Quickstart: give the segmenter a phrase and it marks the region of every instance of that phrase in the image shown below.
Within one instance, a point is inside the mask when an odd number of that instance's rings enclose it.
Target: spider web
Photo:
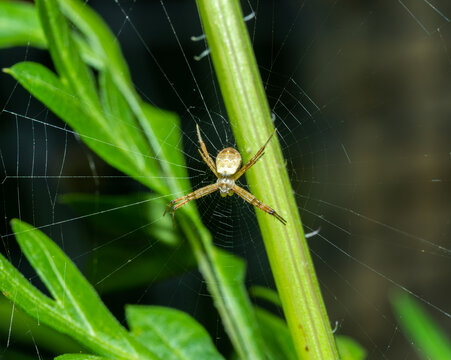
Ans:
[[[309,243],[330,318],[339,334],[350,335],[366,348],[370,359],[417,358],[418,344],[410,344],[401,332],[390,306],[389,295],[397,290],[414,296],[446,332],[451,330],[449,293],[450,251],[450,147],[451,45],[450,2],[422,0],[363,3],[335,2],[246,1],[242,3],[244,14],[256,13],[247,23],[306,232],[321,230]],[[3,75],[1,84],[0,159],[3,252],[29,277],[38,282],[18,249],[8,224],[15,216],[43,229],[78,264],[99,289],[134,265],[157,246],[154,241],[133,238],[151,224],[145,218],[121,227],[116,233],[106,233],[91,226],[103,216],[142,206],[149,201],[141,194],[147,190],[106,164],[81,142],[80,137],[7,76]],[[193,190],[209,184],[216,180],[198,154],[195,122],[199,123],[209,153],[214,157],[223,148],[235,145],[209,56],[197,61],[192,58],[205,50],[205,42],[189,40],[202,32],[194,3],[165,0],[160,2],[117,1],[89,3],[103,16],[118,37],[141,96],[157,106],[177,112],[181,118],[184,153]],[[200,274],[194,268],[177,262],[170,253],[163,261],[162,268],[174,268],[174,276],[114,292],[104,291],[102,298],[121,321],[125,303],[160,304],[186,310],[208,328],[217,347],[226,355],[231,348]],[[216,245],[247,260],[247,286],[258,285],[275,288],[253,208],[237,196],[222,198],[216,193],[195,201]],[[15,328],[16,319],[8,313],[0,320],[1,335],[0,358],[13,358],[19,350],[34,358],[52,357],[49,348],[35,339],[36,330]],[[52,66],[47,53],[28,47],[1,51],[2,68],[26,59]],[[60,201],[62,194],[85,193],[98,200],[83,214]],[[104,265],[105,255],[126,244],[133,248],[125,261]],[[114,195],[119,201],[103,204],[99,199]],[[249,190],[243,177],[241,184]]]

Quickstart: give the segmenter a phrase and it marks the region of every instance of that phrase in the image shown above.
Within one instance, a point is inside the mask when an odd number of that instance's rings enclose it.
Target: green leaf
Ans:
[[[190,270],[196,269],[196,261],[188,244],[184,243],[176,247],[170,247],[157,243],[155,243],[143,248],[142,244],[134,249],[129,246],[118,246],[108,245],[97,250],[92,254],[95,259],[87,269],[92,275],[89,277],[95,285],[97,290],[102,294],[112,292],[128,290],[141,286],[148,286],[153,283],[175,276],[182,274]]]
[[[157,352],[160,357],[167,360],[210,359],[224,359],[216,350],[209,335],[204,328],[191,317],[184,312],[174,309],[156,306],[127,306],[126,311],[127,321],[131,329],[133,335],[143,344]]]
[[[265,287],[259,286],[252,286],[249,291],[252,297],[262,299],[279,307],[283,306],[282,305],[279,297],[277,292],[274,290]]]
[[[57,357],[53,360],[108,360],[108,358],[96,356],[95,355],[79,354],[65,354]]]
[[[102,111],[91,73],[79,54],[79,50],[69,30],[69,26],[60,11],[56,0],[38,0],[37,7],[43,29],[49,44],[49,49],[56,68],[62,79],[80,100],[84,107],[98,120],[97,124],[109,133],[112,143],[122,149],[126,149],[130,154],[134,154],[134,165],[141,170],[147,163],[152,163],[153,167],[156,172],[157,165],[152,157],[143,160],[142,154],[149,154],[148,147],[139,129],[130,117],[125,120],[117,116],[112,120],[110,115],[115,113],[108,113],[104,117]],[[155,190],[160,191],[164,188],[162,181],[156,181],[160,178],[154,174],[153,182],[148,179],[147,184],[152,184]],[[114,59],[121,58],[120,51],[116,57],[103,57],[104,65],[114,63]],[[121,79],[128,79],[125,65],[120,68]],[[87,6],[83,6],[80,10],[85,17],[92,13]],[[93,52],[98,54],[99,47],[94,47]],[[150,174],[134,174],[136,177]],[[108,91],[114,91],[113,87]],[[120,109],[126,109],[123,105]]]
[[[70,323],[70,329],[65,326],[64,333],[77,334],[79,339],[88,340],[95,340],[95,346],[101,354],[111,353],[110,347],[103,349],[104,344],[114,344],[116,350],[123,354],[127,354],[131,357],[138,357],[137,351],[130,342],[128,334],[107,309],[103,304],[91,285],[85,279],[72,262],[48,237],[30,225],[13,219],[12,226],[21,249],[55,300],[58,313],[64,314],[65,320]],[[88,346],[92,344],[82,342]]]
[[[263,211],[256,210],[257,218],[286,319],[299,358],[318,359],[338,359],[338,354],[318,282],[303,231],[298,209],[279,142],[276,135],[268,145],[263,159],[254,167],[246,172],[246,179],[252,190],[252,194],[261,201],[275,208],[287,221],[286,227]],[[196,0],[197,6],[210,53],[235,139],[244,161],[249,160],[267,140],[274,130],[274,124],[248,32],[244,20],[239,0]]]
[[[38,344],[39,348],[58,353],[71,352],[78,352],[84,349],[67,336],[59,333],[34,319],[23,312],[10,301],[0,295],[0,320],[0,334],[4,335],[5,340],[10,333],[15,342],[32,346],[34,342]],[[13,318],[11,322],[6,320]]]
[[[146,103],[142,102],[141,106],[146,119],[160,145],[155,155],[162,163],[167,164],[169,170],[170,176],[167,180],[172,191],[180,191],[184,194],[191,191],[191,187],[185,161],[183,154],[182,137],[179,118],[175,114],[163,111]],[[197,212],[190,214],[193,216],[199,216]],[[190,210],[195,207],[189,206]]]
[[[161,170],[160,176],[164,177],[168,184],[168,193],[183,195],[190,191],[185,163],[182,154],[180,128],[179,120],[174,116],[168,116],[166,112],[151,106],[143,102],[136,93],[130,80],[129,73],[119,49],[117,41],[99,16],[87,7],[83,2],[76,0],[60,1],[62,11],[80,31],[95,50],[105,60],[104,65],[109,71],[113,80],[128,103],[145,135],[153,154],[160,160]],[[227,256],[221,257],[212,245],[210,236],[200,221],[199,215],[193,203],[189,203],[182,208],[178,218],[182,229],[188,238],[198,261],[202,273],[214,298],[228,333],[241,356],[258,358],[264,356],[261,352],[261,341],[256,328],[252,308],[243,284],[244,267],[238,258]],[[239,263],[238,271],[241,272],[237,278],[235,272],[230,270]],[[183,219],[184,214],[190,216]]]
[[[49,51],[58,73],[61,76],[62,80],[82,101],[87,106],[94,112],[100,112],[100,104],[96,90],[93,77],[89,69],[80,56],[79,50],[73,39],[67,22],[61,13],[58,4],[56,0],[36,0],[36,6],[43,31],[47,40]]]
[[[158,359],[155,355],[133,339],[127,332],[108,311],[102,303],[90,284],[85,280],[70,259],[47,237],[41,232],[29,225],[14,219],[12,225],[14,232],[23,252],[35,270],[54,298],[54,300],[44,295],[29,283],[4,257],[0,255],[0,289],[5,296],[13,301],[28,314],[54,329],[69,335],[91,350],[101,355],[113,356],[119,359]]]
[[[415,349],[421,357],[434,360],[447,359],[451,359],[451,340],[446,334],[423,309],[423,308],[408,295],[404,293],[399,293],[392,296],[391,301],[399,322],[409,340],[415,344]]]
[[[167,206],[167,202],[163,197],[147,193],[138,193],[127,195],[106,195],[76,194],[66,194],[59,197],[60,202],[68,205],[81,216],[87,216],[86,218],[92,227],[104,234],[108,234],[107,238],[122,236],[125,234],[131,233],[127,237],[127,243],[131,237],[135,237],[140,238],[141,245],[146,238],[150,238],[158,240],[170,246],[174,246],[178,244],[182,241],[180,234],[174,228],[170,217],[164,217],[162,216]],[[88,216],[94,212],[96,212],[96,216]]]
[[[138,193],[124,196],[100,196],[85,194],[69,194],[60,196],[60,201],[68,205],[81,216],[92,214],[94,210],[97,215],[85,217],[90,225],[90,233],[99,233],[106,234],[105,239],[117,239],[117,241],[109,242],[107,247],[97,235],[97,247],[90,253],[95,261],[88,261],[87,277],[100,293],[119,291],[146,285],[180,274],[196,267],[196,261],[188,243],[181,238],[181,234],[175,230],[170,217],[161,217],[163,212],[167,205],[163,198],[147,193]]]
[[[155,157],[160,160],[161,170],[169,183],[170,191],[165,191],[173,193],[189,191],[190,187],[186,167],[181,151],[181,137],[178,117],[171,113],[157,108],[142,101],[134,89],[127,65],[123,57],[117,40],[103,21],[95,12],[79,0],[60,0],[59,2],[64,13],[78,28],[85,37],[93,50],[97,54],[103,59],[104,67],[133,112],[140,126]],[[194,217],[192,204],[184,207],[183,211],[190,211]]]
[[[47,43],[38,18],[36,9],[34,5],[30,3],[22,1],[0,1],[0,48],[5,48],[17,46],[30,46],[40,48],[47,48]],[[80,51],[82,58],[90,65],[98,69],[103,68],[103,61],[91,48],[81,36],[77,33],[72,31],[72,36]]]
[[[135,120],[133,112],[113,81],[109,71],[105,70],[100,72],[99,84],[100,88],[100,94],[103,107],[103,112],[105,117],[110,125],[111,133],[112,137],[118,139],[123,139],[122,143],[127,144],[128,148],[131,152],[145,154],[149,152],[149,148],[145,138],[142,135],[141,130]],[[139,161],[147,161],[142,157],[135,157]],[[157,166],[154,159],[152,159],[155,169]],[[145,164],[139,164],[138,167],[143,167]]]
[[[17,46],[25,46],[29,44],[36,47],[42,48],[46,48],[46,41],[38,20],[35,8],[31,3],[15,1],[14,2],[6,1],[0,1],[0,48],[3,48]]]
[[[291,336],[285,321],[279,317],[259,307],[255,307],[255,314],[262,333],[266,349],[266,353],[269,358],[274,360],[281,359],[291,359],[296,360],[297,357]],[[336,335],[335,339],[341,360],[361,360],[365,359],[367,355],[366,351],[360,344],[350,337],[341,335]],[[253,292],[263,296],[264,299],[274,300],[274,295],[262,290],[272,290],[264,288],[256,287]]]
[[[76,96],[72,95],[69,89],[59,80],[55,74],[45,67],[39,64],[31,62],[22,62],[4,70],[18,80],[20,84],[39,100],[45,104],[49,109],[75,129],[83,140],[86,143],[104,159],[109,163],[144,184],[157,191],[164,192],[166,188],[158,174],[158,167],[154,158],[143,155],[147,152],[135,151],[131,149],[124,138],[116,136],[112,129],[115,125],[109,123],[106,119],[81,102]],[[133,137],[127,140],[131,143],[141,144],[140,135],[138,130]]]
[[[254,308],[258,324],[262,333],[267,355],[270,359],[278,360],[276,359],[296,360],[297,358],[295,350],[290,333],[284,320],[277,316],[259,307]]]
[[[39,314],[39,318],[42,323],[47,324],[60,331],[64,332],[65,326],[64,319],[60,317],[60,314],[55,307],[54,301],[35,288],[29,281],[25,279],[21,273],[9,262],[0,254],[0,290],[5,297],[10,299],[24,310],[28,314],[35,317]]]
[[[1,359],[4,360],[36,360],[36,355],[32,356],[21,352],[15,351],[10,347],[6,349],[1,344],[0,347],[0,352],[2,355]]]
[[[65,91],[76,100],[84,112],[82,117],[89,120],[77,129],[74,125],[78,123],[73,112],[67,119],[51,109],[77,131],[85,142],[109,163],[161,194],[184,194],[190,191],[187,173],[181,149],[180,123],[174,115],[168,121],[167,113],[143,102],[135,91],[117,41],[100,18],[82,2],[76,0],[58,1],[64,12],[84,37],[76,36],[71,39],[67,24],[61,16],[54,0],[40,0],[39,11],[48,41],[49,47],[58,72],[62,77],[60,89]],[[201,270],[223,319],[226,329],[239,353],[243,357],[262,358],[261,341],[247,294],[243,282],[244,266],[239,258],[231,257],[226,261],[221,261],[219,253],[213,246],[211,236],[201,222],[194,201],[182,208],[178,218],[182,229],[188,238]],[[108,71],[117,88],[126,100],[135,117],[140,130],[148,145],[145,152],[135,153],[128,150],[129,142],[141,143],[135,139],[125,139],[116,135],[121,132],[109,121],[118,117],[103,113],[99,100],[90,100],[91,86],[90,73],[86,66],[80,65],[80,57],[74,57],[74,64],[70,64],[70,57],[62,46],[68,38],[67,45],[72,49],[76,42],[80,47],[76,52],[89,53],[88,60],[94,59],[95,65],[100,70]],[[47,93],[40,100],[46,104],[52,101],[52,97],[57,97],[56,110],[60,110],[62,98],[48,89],[35,89],[35,95],[38,99],[42,90]],[[229,265],[240,265],[240,277],[234,278],[235,273],[230,271]],[[113,98],[116,94],[104,94],[109,98]],[[135,156],[142,156],[146,161],[141,161]],[[29,88],[36,86],[32,79]],[[154,159],[160,159],[157,167]],[[145,168],[139,168],[139,164],[145,164]],[[113,108],[108,111],[113,115]]]
[[[76,0],[57,0],[60,6],[62,11],[68,18],[80,31],[84,35],[86,40],[92,49],[102,60],[102,66],[109,69],[111,73],[122,78],[126,83],[132,84],[128,67],[123,57],[118,41],[99,15],[88,6],[85,2]]]
[[[367,353],[365,349],[355,340],[350,337],[342,335],[336,335],[335,338],[337,347],[341,360],[361,360],[366,359]]]
[[[244,284],[245,272],[245,264],[243,260],[231,254],[216,248],[212,248],[211,260],[214,264],[213,269],[216,271],[214,275],[220,286],[216,287],[212,286],[210,290],[214,295],[214,300],[216,305],[220,310],[223,320],[229,327],[229,335],[233,342],[236,349],[241,357],[252,358],[263,358],[263,341],[255,319],[255,315]],[[252,339],[252,343],[248,343],[246,339]]]

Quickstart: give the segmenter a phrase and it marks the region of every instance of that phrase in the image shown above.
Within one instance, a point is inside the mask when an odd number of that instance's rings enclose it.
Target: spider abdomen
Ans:
[[[216,166],[218,174],[225,177],[234,175],[240,167],[241,163],[241,155],[236,149],[232,148],[225,148],[219,152],[216,158]]]

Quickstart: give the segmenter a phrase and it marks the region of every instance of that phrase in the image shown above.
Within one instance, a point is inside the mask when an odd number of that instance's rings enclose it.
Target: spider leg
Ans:
[[[210,156],[206,148],[206,146],[201,136],[199,127],[196,123],[197,134],[198,136],[198,140],[202,150],[198,149],[204,161],[215,175],[217,178],[218,176],[218,172],[217,174],[216,166],[214,162]]]
[[[277,219],[284,225],[286,225],[286,220],[281,217],[276,211],[260,201],[253,195],[244,189],[240,187],[236,184],[232,189],[234,192],[246,201],[256,207],[257,207],[262,210],[273,216]]]
[[[172,206],[172,218],[174,222],[174,215],[176,210],[188,202],[192,200],[198,199],[211,193],[217,190],[219,186],[215,183],[198,189],[184,196],[175,199],[170,202],[167,207],[163,215],[163,217]]]
[[[234,180],[238,179],[251,167],[260,159],[267,145],[277,130],[275,128],[273,132],[270,136],[266,142],[250,160],[244,165],[241,168],[234,176]]]

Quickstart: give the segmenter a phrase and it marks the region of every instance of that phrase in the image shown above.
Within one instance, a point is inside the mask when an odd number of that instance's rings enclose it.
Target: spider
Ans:
[[[272,133],[267,141],[260,149],[244,166],[240,167],[242,161],[240,153],[235,148],[225,148],[219,152],[216,158],[216,165],[210,156],[202,139],[198,125],[196,124],[198,139],[201,149],[198,150],[202,158],[207,165],[217,178],[217,181],[213,184],[205,186],[186,195],[175,199],[170,202],[164,213],[164,216],[171,206],[172,208],[172,216],[174,220],[175,210],[192,200],[199,199],[219,189],[221,197],[231,196],[235,193],[246,201],[273,216],[277,219],[285,226],[287,221],[281,217],[276,211],[263,203],[250,193],[236,184],[235,182],[251,167],[263,156],[265,148],[273,136],[276,130]]]

